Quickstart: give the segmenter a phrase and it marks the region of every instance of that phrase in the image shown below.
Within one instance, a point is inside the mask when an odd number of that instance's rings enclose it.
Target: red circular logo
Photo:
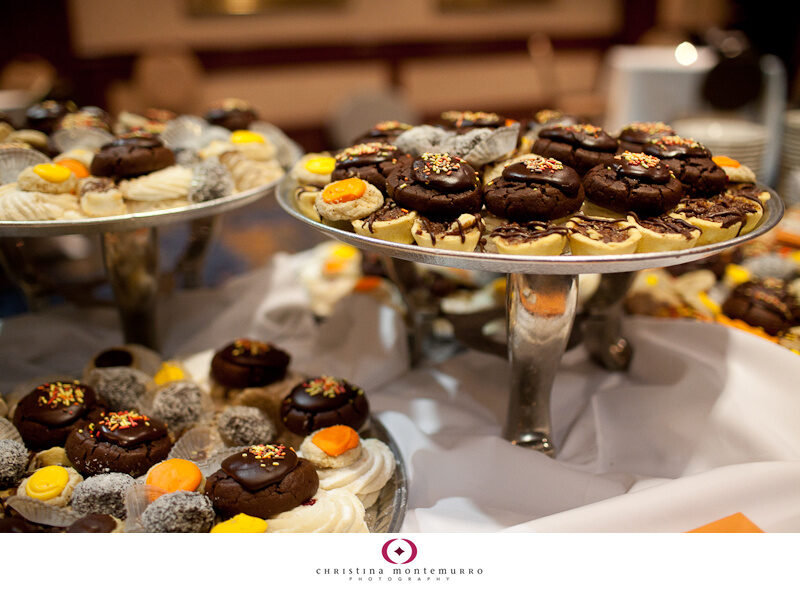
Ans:
[[[387,562],[400,565],[410,563],[416,558],[418,550],[415,544],[411,540],[402,538],[396,538],[387,541],[382,547],[381,553],[383,557]]]

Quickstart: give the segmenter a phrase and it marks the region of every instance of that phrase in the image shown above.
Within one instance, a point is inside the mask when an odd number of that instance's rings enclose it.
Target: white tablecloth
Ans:
[[[396,439],[409,474],[409,502],[403,531],[639,531],[682,532],[740,511],[765,531],[800,531],[800,357],[776,345],[738,330],[687,321],[631,318],[623,326],[636,351],[628,373],[610,373],[592,364],[580,347],[566,354],[555,383],[552,408],[557,459],[511,445],[499,436],[506,410],[508,371],[503,359],[467,351],[440,364],[409,372],[402,323],[394,311],[365,296],[352,296],[339,305],[330,319],[317,324],[309,310],[307,294],[297,281],[297,271],[307,260],[303,254],[276,256],[271,266],[238,278],[217,289],[177,293],[163,303],[164,353],[183,356],[221,345],[244,334],[270,340],[291,351],[295,370],[344,376],[366,388],[372,408]],[[7,392],[20,381],[45,375],[78,372],[94,351],[121,342],[113,309],[79,310],[63,307],[40,314],[14,317],[0,324],[0,387]]]

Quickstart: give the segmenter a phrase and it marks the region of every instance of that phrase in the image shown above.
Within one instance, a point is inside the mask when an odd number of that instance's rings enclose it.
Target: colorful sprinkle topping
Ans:
[[[344,382],[333,377],[327,376],[323,376],[304,382],[303,385],[305,392],[311,396],[321,395],[328,398],[334,398],[340,395],[347,393],[347,388]],[[359,388],[358,393],[362,393]]]
[[[132,410],[128,411],[112,412],[105,415],[96,425],[105,427],[110,431],[114,431],[118,429],[128,429],[138,427],[143,424],[149,427],[150,423],[150,418],[135,411]]]
[[[497,122],[501,119],[498,114],[481,111],[447,111],[442,114],[442,118],[445,120],[452,121],[457,126],[461,126],[465,121],[474,122],[492,123]]]
[[[647,134],[655,134],[672,133],[673,129],[664,122],[635,122],[626,126],[626,130],[636,131],[640,131]]]
[[[563,117],[564,113],[560,111],[551,109],[544,109],[537,112],[534,117],[537,123],[543,124]]]
[[[270,444],[265,445],[253,445],[248,448],[247,452],[259,460],[282,460],[286,458],[286,446],[281,444],[276,445]],[[243,457],[247,456],[243,453]]]
[[[560,161],[553,158],[535,157],[523,161],[524,165],[529,171],[537,173],[554,172],[564,169],[564,165]]]
[[[378,131],[391,131],[400,129],[405,130],[411,129],[413,127],[411,125],[394,120],[384,121],[380,122],[374,126],[374,129]]]
[[[442,174],[449,175],[459,170],[462,164],[462,160],[449,154],[443,153],[434,153],[426,152],[421,155],[420,159],[425,162],[422,171],[427,174]]]
[[[76,382],[72,383],[54,382],[38,386],[36,390],[40,393],[38,400],[38,405],[46,405],[51,408],[61,405],[66,407],[77,403],[79,404],[84,402],[84,389]]]
[[[693,148],[702,147],[698,142],[693,139],[674,135],[667,136],[652,140],[651,142],[656,144],[668,146],[683,146]]]
[[[653,168],[658,166],[661,162],[658,158],[654,156],[636,152],[626,151],[614,157],[617,159],[622,160],[631,165],[640,166],[644,168]]]
[[[259,356],[265,354],[270,351],[271,347],[268,343],[241,338],[234,340],[232,354],[234,356]]]
[[[574,124],[572,125],[568,125],[564,127],[567,130],[577,133],[583,133],[588,135],[597,136],[604,130],[600,127],[589,124]]]
[[[380,142],[369,142],[345,148],[335,156],[336,160],[340,162],[350,158],[367,155],[376,155],[388,157],[394,155],[398,148],[392,145]]]

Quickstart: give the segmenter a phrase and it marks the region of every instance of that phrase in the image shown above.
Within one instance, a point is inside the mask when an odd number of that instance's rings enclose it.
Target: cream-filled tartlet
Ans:
[[[127,214],[128,209],[124,201],[123,195],[111,178],[88,177],[80,181],[78,191],[82,212],[90,217],[101,217]]]
[[[301,157],[293,167],[290,173],[293,178],[301,185],[308,185],[318,187],[323,187],[331,182],[331,176],[336,164],[336,159],[328,153],[309,153]]]
[[[612,254],[616,255],[634,253],[642,236],[637,229],[626,221],[580,215],[575,215],[566,225],[571,231],[569,238],[570,248],[573,255],[601,255]]]
[[[636,251],[640,253],[681,250],[693,247],[696,243],[701,234],[700,230],[683,219],[677,218],[669,214],[665,214],[654,217],[640,218],[634,213],[630,213],[626,220],[640,232],[641,238]]]
[[[564,251],[570,230],[544,221],[531,221],[523,223],[509,223],[499,226],[488,235],[497,252],[502,254],[525,255],[559,255]]]
[[[30,476],[22,480],[17,490],[17,496],[38,500],[55,507],[65,507],[69,502],[74,489],[84,479],[74,468],[52,465],[38,469]]]
[[[316,196],[315,206],[321,218],[328,221],[350,221],[363,218],[380,209],[384,202],[384,196],[377,187],[363,180],[354,177],[336,181],[329,184]]]
[[[724,200],[716,197],[711,199],[699,198],[684,199],[676,208],[673,215],[688,222],[702,231],[696,245],[699,246],[723,241],[737,237],[748,220],[743,203],[730,200]]]
[[[365,507],[356,495],[343,488],[328,490],[320,488],[314,496],[300,505],[292,509],[267,520],[267,532],[272,533],[365,533],[369,532],[365,519]]]
[[[399,206],[392,200],[387,199],[381,208],[361,219],[351,221],[353,228],[357,234],[397,243],[410,244],[415,242],[412,234],[412,227],[418,216],[415,211],[410,211]]]
[[[482,223],[479,215],[465,213],[460,215],[454,221],[436,221],[420,215],[414,222],[412,226],[412,236],[417,245],[424,247],[467,252],[474,251],[481,237],[482,231]]]
[[[371,438],[362,440],[355,430],[347,426],[337,425],[316,431],[304,439],[300,447],[300,454],[315,465],[320,481],[320,488],[326,490],[345,489],[355,494],[367,508],[374,504],[380,492],[393,475],[395,467],[395,459],[389,447],[379,440]]]

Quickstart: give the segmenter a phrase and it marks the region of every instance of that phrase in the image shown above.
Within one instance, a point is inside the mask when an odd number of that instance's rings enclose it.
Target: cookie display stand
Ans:
[[[159,335],[157,329],[157,305],[159,294],[159,250],[158,227],[189,222],[191,236],[177,267],[189,285],[199,285],[203,263],[213,237],[216,224],[222,214],[245,206],[273,194],[281,178],[271,183],[213,200],[179,207],[110,217],[57,221],[0,221],[0,260],[8,275],[24,293],[32,310],[36,310],[38,292],[40,288],[36,263],[31,253],[31,242],[38,239],[72,235],[99,235],[106,276],[112,287],[115,304],[119,314],[125,342],[144,345],[153,349],[159,349]],[[300,156],[301,149],[287,138],[283,147],[291,163]]]
[[[601,285],[584,310],[587,316],[583,327],[584,343],[592,355],[609,369],[626,369],[632,352],[620,331],[621,302],[636,271],[696,261],[750,240],[772,229],[782,219],[784,204],[775,192],[767,188],[771,196],[765,205],[764,216],[750,233],[725,241],[677,251],[617,255],[577,256],[520,256],[478,252],[459,252],[394,243],[360,235],[317,222],[305,216],[296,208],[293,196],[294,183],[288,178],[278,186],[277,200],[288,214],[332,238],[383,256],[396,274],[402,274],[404,264],[408,262],[507,274],[507,354],[511,369],[508,408],[503,436],[512,443],[553,455],[555,451],[551,435],[550,396],[555,376],[568,341],[576,312],[578,276],[582,274],[602,274]]]

